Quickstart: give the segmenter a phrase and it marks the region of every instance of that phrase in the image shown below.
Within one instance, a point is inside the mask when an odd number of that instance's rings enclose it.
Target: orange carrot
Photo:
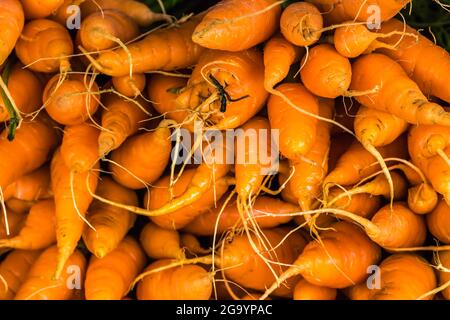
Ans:
[[[82,235],[83,229],[85,225],[84,216],[93,198],[88,191],[95,192],[98,180],[97,171],[78,173],[70,170],[66,165],[59,149],[54,154],[51,165],[51,172],[52,188],[54,191],[54,196],[56,208],[56,231],[58,254],[57,263],[54,272],[55,278],[58,280],[63,273],[64,266],[74,251],[78,242]],[[94,169],[98,169],[98,164]]]
[[[146,37],[139,41],[127,46],[127,50],[121,48],[100,53],[99,56],[91,61],[98,70],[105,74],[116,77],[130,75],[130,72],[144,73],[149,71],[160,70],[170,71],[191,66],[198,62],[200,55],[204,49],[190,40],[195,27],[199,22],[202,16],[195,16],[179,26],[172,26],[168,28],[155,31],[151,33]],[[158,50],[152,50],[152,48],[158,48]]]
[[[302,279],[296,285],[294,289],[294,300],[335,300],[337,295],[337,289],[331,288],[323,287],[308,283],[306,280]]]
[[[450,208],[446,202],[442,198],[438,204],[436,208],[430,213],[426,217],[428,229],[432,235],[441,241],[447,244],[450,244]]]
[[[76,285],[82,285],[86,265],[86,261],[83,255],[77,250],[68,257],[67,261],[63,266],[64,271],[59,279],[54,279],[53,276],[57,262],[58,250],[56,246],[52,246],[44,251],[38,258],[31,268],[25,280],[15,296],[15,300],[69,300],[75,292]],[[75,280],[69,281],[69,277],[75,275],[74,279],[79,279],[80,283]],[[73,285],[74,288],[70,287],[68,284]]]
[[[45,249],[56,242],[55,223],[55,206],[53,200],[45,200],[39,202],[31,208],[30,212],[26,218],[24,225],[17,236],[7,239],[0,240],[0,247],[4,247],[27,250],[34,250]]]
[[[239,0],[222,0],[216,5],[208,10],[206,14],[195,30],[192,36],[193,41],[206,48],[228,51],[240,51],[245,50],[265,41],[276,31],[281,11],[280,2],[273,0],[250,0],[243,2]],[[253,31],[258,29],[258,33]]]
[[[5,201],[14,198],[19,200],[30,201],[34,201],[42,199],[46,199],[52,197],[52,193],[50,183],[50,173],[49,166],[44,166],[28,174],[23,176],[15,181],[6,188],[3,192],[3,196]]]
[[[0,43],[1,41],[0,50],[0,65],[4,65],[3,64],[13,50],[15,46],[17,40],[18,40],[24,26],[24,22],[25,18],[22,6],[19,0],[0,0]]]
[[[361,91],[372,90],[375,92],[355,97],[359,102],[367,107],[390,113],[412,124],[437,124],[446,126],[450,126],[450,114],[437,104],[428,101],[417,85],[410,79],[400,65],[388,57],[381,54],[369,54],[359,58],[352,65],[353,75],[351,87],[352,90]],[[409,94],[398,94],[406,92]]]
[[[44,90],[43,97],[43,102],[47,112],[57,122],[64,125],[74,125],[81,124],[92,116],[96,111],[99,104],[98,100],[95,96],[99,91],[97,84],[88,77],[84,78],[83,75],[77,74],[70,75],[60,83],[60,75],[57,74],[49,80]]]
[[[27,23],[24,28],[21,36],[15,47],[17,55],[21,62],[32,70],[37,72],[52,73],[59,71],[63,72],[67,72],[70,68],[69,56],[73,54],[73,46],[71,37],[67,29],[59,24],[53,21],[45,19],[37,19]]]
[[[341,209],[355,214],[364,218],[371,219],[376,212],[381,208],[382,201],[380,196],[376,196],[369,193],[358,193],[350,195],[346,195],[344,190],[337,188],[332,188],[329,193],[328,196],[332,204],[331,207]]]
[[[143,111],[149,109],[148,103],[143,99],[139,98],[135,101],[145,110],[142,110],[137,104],[132,101],[126,100],[114,95],[106,96],[104,103],[106,109],[102,113],[102,117],[101,122],[102,130],[98,139],[99,148],[98,153],[102,158],[109,153],[109,152],[118,148],[124,143],[126,139],[134,134],[138,131],[139,127],[144,125],[142,122],[149,116]]]
[[[19,214],[23,214],[28,213],[31,208],[35,203],[35,201],[31,201],[16,199],[17,198],[12,198],[8,200],[5,202],[7,209]]]
[[[0,217],[0,239],[11,238],[18,234],[19,231],[22,227],[25,221],[26,217],[25,213],[21,213],[10,210],[7,214],[7,220],[9,231],[9,235],[7,232],[7,227],[5,219],[5,216],[2,214]]]
[[[144,250],[149,257],[153,259],[185,259],[185,253],[181,245],[181,241],[180,236],[178,232],[174,230],[164,229],[158,226],[151,222],[148,222],[140,233],[140,242]]]
[[[42,1],[28,0],[21,0],[25,14],[25,17],[29,20],[42,18],[46,18],[59,8],[63,4],[63,0],[46,0]]]
[[[439,281],[440,285],[444,285],[450,283],[450,274],[448,271],[450,268],[450,252],[446,251],[448,252],[443,252],[439,254],[439,259],[443,267],[447,269],[439,272]],[[443,295],[445,299],[450,300],[450,290],[448,287],[442,291],[442,295]]]
[[[123,298],[127,292],[132,281],[144,266],[145,260],[144,254],[138,243],[132,237],[127,237],[119,244],[117,248],[110,252],[105,257],[100,259],[95,257],[91,258],[86,274],[85,289],[85,295],[87,300],[119,300]]]
[[[19,289],[21,285],[25,279],[31,267],[41,252],[40,251],[36,251],[14,250],[4,259],[0,265],[0,279],[2,279],[3,290],[0,290],[0,300],[12,300]]]
[[[31,71],[22,68],[21,64],[17,64],[11,69],[8,81],[8,89],[19,111],[26,115],[31,113],[39,108],[41,104],[42,84],[36,76]],[[4,102],[2,97],[0,95],[0,121],[5,121],[9,120],[10,116]]]
[[[136,23],[128,16],[120,11],[108,10],[103,10],[105,11],[92,13],[83,20],[79,32],[79,39],[82,46],[89,51],[99,51],[113,48],[119,44],[127,43],[137,37],[139,33],[139,29]]]
[[[408,189],[408,207],[414,212],[418,214],[426,214],[432,211],[436,206],[438,202],[438,196],[435,190],[429,184],[425,182],[412,187]]]
[[[87,219],[94,229],[90,228],[85,228],[83,234],[83,240],[87,248],[98,258],[102,258],[116,248],[134,224],[136,217],[133,213],[104,203],[95,199],[89,208],[87,215]],[[97,188],[96,193],[101,196],[111,200],[130,205],[138,205],[138,200],[134,191],[125,188],[115,182],[109,177],[102,177]]]
[[[146,78],[145,74],[133,74],[132,78],[128,75],[120,77],[113,77],[112,82],[115,89],[124,96],[134,98],[142,94],[146,86]]]

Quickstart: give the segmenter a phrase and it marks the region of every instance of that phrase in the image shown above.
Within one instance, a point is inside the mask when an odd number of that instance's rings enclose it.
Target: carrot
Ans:
[[[8,80],[8,89],[19,111],[26,115],[36,111],[41,105],[42,85],[38,78],[30,71],[22,68],[20,64],[17,64],[12,67]],[[10,115],[1,95],[0,97],[0,121],[6,121],[10,119]]]
[[[183,230],[200,236],[213,236],[216,230],[216,222],[218,219],[217,226],[217,233],[220,234],[234,227],[242,226],[241,217],[238,211],[235,201],[230,201],[222,212],[223,201],[220,201],[215,208],[212,208],[208,211],[200,215],[186,226]],[[284,202],[278,199],[271,198],[264,196],[258,196],[253,204],[250,213],[260,228],[266,229],[273,228],[288,222],[293,218],[286,214],[298,211],[298,207],[292,204]]]
[[[338,222],[332,225],[332,229],[321,232],[321,242],[313,241],[307,244],[303,251],[298,257],[291,267],[286,270],[266,291],[260,299],[263,300],[266,298],[285,281],[290,278],[301,274],[305,280],[312,284],[332,288],[345,288],[364,279],[368,267],[378,262],[381,256],[380,248],[375,244],[357,227],[347,222]]]
[[[135,215],[125,210],[94,200],[89,209],[87,215],[87,219],[94,229],[90,228],[85,228],[82,237],[87,248],[98,258],[102,258],[110,252],[115,249],[125,236],[128,231],[132,228],[136,219]],[[138,205],[138,200],[134,191],[129,190],[116,183],[109,177],[102,177],[97,188],[96,193],[101,196],[111,200],[130,205]]]
[[[240,51],[248,49],[266,40],[277,30],[277,26],[281,12],[280,2],[273,0],[249,0],[245,2],[237,0],[222,0],[216,5],[210,8],[202,20],[196,28],[192,36],[193,41],[206,48],[228,51]],[[258,29],[258,33],[253,31]]]
[[[443,252],[439,254],[439,259],[442,265],[447,270],[443,270],[439,272],[439,282],[441,286],[444,285],[444,286],[449,284],[447,283],[450,283],[450,275],[449,271],[450,267],[450,252],[446,251],[448,252]],[[450,300],[450,290],[447,286],[442,292],[442,294],[446,300]]]
[[[14,250],[4,259],[0,265],[0,278],[4,287],[0,292],[0,300],[12,300],[19,289],[21,285],[25,279],[31,267],[41,252],[40,251],[36,251]]]
[[[26,217],[24,225],[17,236],[7,239],[0,240],[0,247],[4,247],[27,250],[34,250],[45,249],[56,242],[55,227],[55,206],[53,200],[45,200],[39,202],[32,207],[27,217]]]
[[[58,254],[57,263],[55,267],[54,274],[55,278],[59,279],[63,272],[64,266],[74,251],[78,242],[82,235],[84,226],[84,216],[89,206],[93,199],[88,191],[91,190],[95,191],[98,181],[97,172],[88,172],[79,173],[72,171],[65,163],[59,148],[54,154],[51,165],[51,177],[56,209],[56,231]],[[95,168],[98,169],[98,162]]]
[[[339,96],[345,96],[352,95],[352,93],[348,91],[352,77],[352,70],[350,62],[347,58],[342,56],[329,44],[321,44],[312,48],[309,54],[303,58],[302,65],[303,66],[300,71],[302,81],[308,90],[318,96],[326,98],[336,98]],[[326,66],[322,65],[326,62]]]
[[[86,274],[85,289],[86,300],[119,300],[123,298],[127,292],[132,281],[144,266],[145,260],[144,254],[138,243],[132,237],[127,237],[119,244],[117,248],[110,252],[105,257],[100,259],[95,257],[91,258]]]
[[[90,124],[86,122],[78,125],[68,126],[65,129],[62,143],[60,148],[62,157],[66,166],[75,173],[82,173],[90,170],[98,160],[97,149],[98,151],[98,144],[99,130]]]
[[[437,124],[446,126],[450,125],[450,113],[446,112],[442,107],[434,103],[429,102],[419,88],[407,75],[400,65],[388,57],[381,54],[374,53],[358,58],[352,67],[353,73],[351,89],[357,91],[376,90],[372,93],[355,97],[359,102],[367,107],[390,113],[412,124]],[[398,94],[406,92],[409,94]]]
[[[143,99],[139,98],[135,101],[145,109],[141,109],[135,102],[123,99],[115,95],[108,95],[104,101],[104,105],[106,109],[102,112],[101,124],[102,130],[98,139],[99,148],[98,153],[102,158],[109,153],[109,152],[118,148],[124,143],[126,139],[137,132],[142,123],[148,116],[144,111],[149,109],[149,104]]]
[[[441,199],[435,209],[430,213],[426,217],[427,224],[429,232],[435,237],[446,244],[450,244],[450,209],[448,205],[443,198]]]
[[[87,16],[99,11],[110,10],[116,10],[121,12],[129,16],[134,20],[142,27],[147,27],[155,22],[164,20],[166,21],[170,21],[170,17],[165,14],[161,14],[153,12],[144,4],[134,0],[88,0],[82,2],[81,7],[83,15]]]
[[[302,279],[296,285],[294,289],[294,300],[336,300],[337,293],[337,289],[331,288],[323,287],[308,283],[306,280]]]
[[[184,111],[177,111],[178,107],[175,103],[176,98],[179,91],[186,86],[187,80],[181,77],[176,77],[159,74],[154,74],[150,76],[147,87],[147,92],[149,100],[153,102],[153,106],[155,110],[168,119],[172,119],[181,124],[188,118],[188,113]]]
[[[320,11],[313,4],[305,2],[297,2],[289,5],[282,13],[280,21],[280,29],[285,38],[292,43],[298,46],[309,46],[318,41],[321,36],[323,25],[323,20]]]
[[[13,198],[21,200],[30,201],[34,201],[38,200],[45,199],[52,197],[52,193],[50,183],[50,172],[48,166],[42,166],[42,167],[30,173],[23,176],[12,183],[4,190],[3,195],[5,201]]]
[[[197,172],[198,169],[185,170],[172,187],[172,192],[175,199],[191,193],[189,189],[196,185],[201,186],[203,190],[197,200],[193,201],[189,204],[185,205],[174,211],[165,215],[151,217],[152,221],[161,227],[168,229],[179,229],[189,224],[200,215],[207,212],[213,208],[219,208],[219,204],[216,205],[216,201],[221,198],[228,189],[229,185],[225,179],[220,179],[220,177],[216,177],[216,181],[212,181],[205,186],[200,185],[206,182],[204,178],[208,178],[204,174],[201,169]],[[166,176],[156,182],[154,186],[146,195],[144,199],[144,204],[151,210],[156,210],[159,208],[163,208],[170,203],[171,198],[170,183],[170,176]],[[197,182],[193,179],[200,180]]]
[[[99,91],[97,84],[88,77],[86,78],[79,74],[70,75],[60,83],[60,76],[56,75],[48,81],[43,94],[43,102],[47,112],[57,122],[64,125],[74,125],[81,124],[92,116],[96,111],[99,104],[98,100],[95,96]]]
[[[211,250],[207,249],[204,248],[197,237],[191,234],[187,233],[182,233],[180,236],[180,241],[181,245],[185,251],[189,254],[194,255],[208,254]]]
[[[38,258],[31,268],[25,280],[15,296],[15,300],[69,300],[75,292],[68,284],[68,278],[75,272],[79,273],[81,284],[83,280],[86,263],[84,256],[77,250],[69,256],[63,267],[64,271],[61,278],[55,280],[53,277],[54,270],[57,264],[58,250],[56,246],[52,246],[44,251]]]
[[[79,5],[85,1],[86,0],[63,0],[63,2],[56,10],[52,11],[48,18],[59,23],[64,26],[67,26],[68,19],[72,19],[72,21],[75,21],[76,19],[73,14],[78,14],[80,9]],[[76,7],[71,7],[74,6]]]
[[[185,259],[185,253],[181,245],[181,241],[180,236],[178,232],[174,230],[164,229],[158,226],[151,222],[148,222],[140,233],[140,242],[144,250],[149,257],[153,259]]]
[[[186,87],[177,98],[176,102],[181,109],[195,110],[192,122],[197,119],[196,115],[200,112],[200,120],[212,124],[215,129],[220,130],[233,129],[242,125],[258,113],[263,107],[269,94],[264,88],[264,66],[262,54],[255,49],[250,49],[245,51],[231,52],[208,50],[202,55],[191,76]]]
[[[171,152],[171,133],[169,128],[162,122],[158,128],[154,131],[138,135],[131,138],[126,141],[117,149],[112,152],[110,170],[112,172],[114,180],[126,187],[132,189],[139,189],[144,188],[146,184],[156,181],[162,174],[169,160]]]
[[[213,288],[211,275],[200,266],[192,265],[173,268],[147,276],[138,286],[137,291],[137,296],[138,300],[208,300],[212,293]],[[150,271],[169,264],[172,260],[158,260],[147,267],[144,271]]]
[[[412,187],[408,189],[408,207],[414,212],[418,214],[426,214],[432,211],[436,206],[438,202],[438,196],[435,190],[427,183],[422,183]]]
[[[32,121],[24,121],[21,127],[16,133],[13,141],[8,141],[7,136],[7,132],[3,131],[0,136],[0,153],[2,156],[0,163],[0,189],[4,190],[9,185],[15,181],[20,177],[37,169],[46,162],[49,156],[56,146],[59,141],[57,131],[51,127],[53,125],[44,117],[40,117]]]
[[[7,217],[7,223],[5,220],[5,216],[3,215],[0,216],[0,239],[11,238],[18,234],[19,231],[22,227],[25,221],[26,217],[25,213],[13,211],[12,210],[8,212]],[[9,230],[9,235],[8,233]]]
[[[328,174],[323,183],[325,189],[329,188],[332,184],[337,185],[350,185],[358,183],[361,180],[375,173],[379,170],[379,165],[373,165],[377,162],[374,156],[370,153],[358,142],[354,141],[347,151],[341,156],[337,162],[336,167]],[[377,149],[384,159],[393,157],[398,158],[407,158],[406,142],[403,136],[388,145]]]
[[[282,155],[292,161],[299,160],[309,152],[313,146],[316,139],[318,120],[310,117],[294,109],[281,98],[275,95],[271,95],[267,105],[270,124],[272,129],[279,130],[279,148]],[[315,114],[319,114],[319,105],[317,99],[300,84],[289,83],[278,86],[276,90],[283,94],[296,105],[309,112]],[[303,130],[297,130],[300,126]]]
[[[422,170],[425,172],[433,187],[436,192],[442,194],[446,202],[450,204],[450,179],[449,162],[441,157],[436,156],[427,160],[423,167],[421,166]],[[445,156],[446,160],[450,158],[450,147],[447,147],[444,151]]]
[[[371,219],[376,212],[381,208],[382,201],[380,196],[373,195],[369,193],[357,193],[349,195],[343,190],[339,188],[332,188],[329,193],[328,196],[330,200],[329,204],[332,208],[336,208],[344,210],[355,214],[364,218]]]
[[[17,40],[18,40],[24,26],[24,14],[23,9],[21,3],[17,0],[0,0],[0,44],[0,65],[4,65],[3,64],[13,50],[15,46]]]
[[[16,53],[21,62],[32,70],[37,72],[52,73],[59,71],[65,73],[70,70],[70,65],[69,58],[73,53],[73,46],[71,37],[67,29],[55,22],[47,19],[37,19],[29,22],[25,25],[22,34],[15,47]]]
[[[31,201],[16,199],[17,198],[12,198],[8,200],[7,200],[5,204],[7,209],[19,214],[23,214],[28,213],[31,208],[35,203],[35,201]]]
[[[127,97],[134,98],[141,95],[144,90],[146,86],[146,78],[145,74],[133,74],[132,78],[128,75],[120,77],[113,77],[112,82],[115,89],[121,94]]]
[[[204,49],[190,40],[195,27],[201,19],[201,16],[195,16],[179,26],[172,26],[168,28],[158,30],[151,33],[143,39],[127,46],[127,50],[120,48],[110,51],[102,52],[95,59],[87,56],[91,61],[97,70],[105,74],[116,77],[129,75],[134,72],[141,73],[157,70],[163,70],[168,71],[185,68],[193,65],[198,62],[200,55]],[[152,48],[158,48],[158,50],[152,50]]]
[[[450,54],[444,49],[438,46],[415,30],[397,19],[391,19],[381,25],[380,31],[387,34],[391,33],[395,34],[391,37],[381,39],[387,46],[391,46],[395,45],[396,50],[379,49],[379,51],[390,57],[399,63],[410,77],[416,82],[426,96],[431,95],[435,96],[449,103],[450,103],[450,87],[447,81],[445,81],[450,65]],[[399,37],[404,32],[415,35],[418,38],[410,37]]]
[[[427,262],[422,257],[412,254],[394,254],[383,260],[380,266],[380,288],[368,289],[365,282],[359,284],[350,290],[350,299],[379,300],[402,300],[433,299],[432,295],[425,297],[422,296],[435,288],[437,284],[436,277],[432,269]]]
[[[276,34],[267,42],[264,48],[264,63],[265,69],[264,86],[269,93],[275,86],[286,78],[289,72],[291,65],[299,60],[304,53],[304,50],[294,45],[288,41],[280,34]]]
[[[42,1],[28,0],[21,0],[22,5],[25,13],[25,17],[29,20],[36,19],[45,18],[51,15],[55,11],[63,4],[63,0],[46,0]]]
[[[89,51],[98,51],[110,49],[119,44],[122,45],[132,40],[138,36],[139,32],[138,25],[128,16],[120,11],[110,10],[103,10],[105,11],[92,13],[84,19],[79,30],[79,40],[84,48]]]

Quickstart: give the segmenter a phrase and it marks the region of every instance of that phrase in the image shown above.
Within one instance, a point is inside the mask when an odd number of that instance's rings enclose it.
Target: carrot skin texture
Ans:
[[[135,214],[120,208],[106,204],[95,199],[90,207],[86,217],[90,223],[95,229],[85,228],[82,237],[87,248],[98,258],[102,258],[107,254],[116,248],[132,227],[136,219]],[[109,177],[102,177],[97,187],[96,194],[111,201],[116,201],[123,204],[136,206],[138,202],[137,196],[135,192],[124,187],[115,182]]]
[[[344,197],[336,201],[332,206],[334,208],[338,208],[355,214],[368,219],[371,219],[377,211],[381,208],[382,200],[380,196],[374,196],[367,193],[353,194],[351,198],[347,197]],[[345,192],[338,188],[334,189],[331,189],[328,195],[331,202],[336,197]]]
[[[446,251],[439,254],[439,257],[440,261],[445,268],[449,269],[450,267],[450,252]],[[444,271],[440,271],[439,274],[439,284],[442,285],[450,281],[450,275],[448,272]],[[442,291],[442,295],[443,295],[445,299],[450,300],[450,289],[447,287],[446,289]]]
[[[53,194],[51,188],[50,173],[49,166],[46,165],[28,174],[24,175],[9,185],[3,192],[3,196],[5,201],[10,199],[14,199],[26,201],[33,201],[50,198]]]
[[[46,18],[59,8],[63,4],[63,0],[47,0],[43,1],[25,0],[20,0],[23,6],[25,16],[28,20]]]
[[[57,262],[58,250],[56,246],[52,246],[45,250],[38,258],[31,268],[25,280],[16,295],[14,300],[69,300],[73,295],[76,292],[67,285],[68,278],[75,272],[79,272],[81,283],[83,283],[86,264],[85,258],[78,249],[70,255],[64,266],[64,271],[59,279],[55,280],[53,277]],[[75,270],[71,268],[76,267]]]
[[[5,290],[1,290],[0,295],[0,300],[12,300],[19,289],[21,285],[25,279],[31,267],[40,254],[40,251],[14,250],[4,259],[0,265],[0,277],[6,281],[7,287]]]
[[[151,222],[148,222],[145,226],[141,232],[140,237],[140,242],[144,250],[149,257],[153,259],[181,259],[185,257],[184,251],[181,247],[181,241],[179,233],[175,230],[171,230],[162,228],[158,226]]]
[[[24,121],[21,126],[17,131],[14,140],[10,142],[7,138],[7,132],[3,131],[0,135],[0,153],[2,156],[0,163],[0,187],[3,190],[21,176],[37,169],[45,162],[58,143],[59,139],[57,132],[45,118],[39,118],[33,121]]]
[[[141,94],[144,90],[146,86],[146,78],[145,74],[133,74],[132,78],[128,75],[120,77],[113,77],[112,80],[113,85],[116,90],[127,97],[134,98]]]
[[[8,213],[8,222],[10,234],[8,235],[7,235],[5,222],[4,218],[4,214],[0,216],[0,239],[12,238],[13,237],[18,234],[18,233],[24,224],[25,223],[25,219],[26,217],[25,212],[15,212],[11,210]]]
[[[152,33],[145,38],[126,47],[131,55],[133,72],[142,73],[150,71],[159,70],[169,71],[188,67],[194,65],[198,60],[204,49],[191,41],[191,36],[201,17],[195,16],[181,26],[158,30]],[[103,74],[105,74],[116,77],[121,76],[125,76],[130,74],[130,62],[128,58],[128,54],[121,48],[102,53],[95,59]],[[149,50],[149,48],[158,48],[158,50]]]
[[[86,300],[121,300],[127,292],[133,280],[144,266],[146,258],[138,243],[132,237],[127,237],[119,244],[117,248],[110,252],[103,258],[92,257],[86,272],[85,291]]]
[[[294,300],[336,300],[337,290],[333,288],[328,288],[315,285],[308,283],[306,280],[302,279],[296,285],[294,289]]]
[[[4,65],[3,64],[13,50],[15,46],[17,40],[18,40],[24,26],[24,22],[25,18],[24,15],[23,8],[19,0],[2,0],[0,3],[0,31],[1,29],[0,38],[0,65]]]
[[[428,229],[433,236],[443,243],[450,244],[450,208],[443,198],[441,199],[435,209],[430,213],[426,215]]]
[[[240,51],[248,49],[268,39],[276,30],[281,11],[280,5],[273,7],[269,10],[263,11],[270,6],[272,6],[277,2],[274,0],[250,0],[243,2],[239,0],[222,0],[208,11],[196,28],[192,36],[194,42],[206,48],[227,51]],[[253,31],[258,29],[258,33]]]
[[[59,150],[57,150],[53,157],[51,165],[52,188],[54,191],[54,196],[56,208],[56,230],[58,254],[58,261],[55,272],[55,278],[59,278],[63,272],[64,265],[74,251],[78,242],[82,235],[85,223],[78,214],[78,211],[83,218],[93,198],[88,191],[88,185],[91,192],[95,192],[98,181],[98,171],[79,173],[75,173],[67,167]],[[93,169],[99,169],[98,162]],[[73,184],[71,184],[71,174],[73,177]],[[77,208],[73,207],[75,201]]]

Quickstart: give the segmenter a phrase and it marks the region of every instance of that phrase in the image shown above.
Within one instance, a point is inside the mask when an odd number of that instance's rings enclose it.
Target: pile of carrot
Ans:
[[[411,0],[374,0],[369,3],[380,7],[381,27],[373,30],[367,15],[367,1],[351,0],[330,1],[222,0],[206,11],[177,19],[165,13],[155,13],[138,0],[31,1],[27,0],[0,0],[0,253],[0,300],[119,300],[124,299],[157,300],[219,299],[370,300],[450,299],[450,53],[395,17]],[[80,6],[80,28],[69,29],[67,7]]]

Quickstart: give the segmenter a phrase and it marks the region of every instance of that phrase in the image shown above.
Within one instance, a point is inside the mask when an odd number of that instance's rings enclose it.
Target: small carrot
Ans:
[[[87,213],[86,217],[93,228],[85,228],[82,237],[87,248],[98,258],[102,258],[116,248],[134,224],[136,217],[133,213],[104,203],[94,199]],[[111,200],[130,205],[137,205],[138,201],[137,196],[134,191],[125,188],[115,182],[109,177],[101,177],[97,188],[96,193],[101,196]]]
[[[127,292],[132,281],[145,265],[145,255],[137,242],[132,237],[127,237],[112,251],[108,253],[105,257],[101,258],[92,257],[87,268],[85,286],[85,295],[87,300],[119,300],[123,298]]]
[[[285,281],[290,278],[301,274],[305,280],[312,284],[332,288],[344,288],[361,281],[365,278],[367,269],[371,265],[377,263],[381,257],[381,249],[369,239],[361,229],[347,222],[337,222],[328,230],[321,233],[321,241],[313,241],[308,243],[293,265],[281,274],[276,282],[269,287],[260,299],[263,300],[266,298]]]
[[[308,283],[306,280],[302,279],[296,285],[294,289],[294,300],[336,300],[337,293],[337,289],[331,288],[323,287]]]
[[[87,16],[99,11],[110,10],[116,10],[121,12],[129,16],[134,20],[142,27],[146,27],[158,21],[170,21],[169,15],[152,12],[145,4],[138,1],[132,0],[88,0],[86,1],[82,1],[81,6],[81,10],[83,15]]]
[[[8,200],[7,200],[5,204],[7,208],[8,209],[14,212],[19,214],[23,214],[28,213],[31,208],[35,203],[35,201],[31,201],[16,199],[17,198],[12,198]]]
[[[276,31],[281,11],[280,2],[275,0],[249,0],[245,2],[238,0],[223,0],[208,10],[206,14],[196,28],[192,36],[193,41],[206,48],[228,51],[240,51],[245,50],[265,41]],[[258,33],[253,31],[258,29]]]
[[[98,95],[99,91],[97,84],[88,77],[84,78],[81,74],[72,74],[67,77],[60,83],[60,75],[57,74],[49,80],[45,87],[43,94],[43,103],[48,114],[57,122],[64,125],[75,125],[80,124],[89,119],[97,110],[99,103],[95,95]]]
[[[131,189],[140,189],[145,187],[145,185],[156,181],[163,173],[169,161],[171,150],[171,132],[163,120],[158,128],[154,131],[137,135],[129,139],[118,148],[111,153],[111,160],[110,169],[115,180],[122,185]]]
[[[51,15],[55,11],[63,4],[63,0],[46,0],[42,1],[26,0],[20,0],[22,4],[27,20],[45,18]]]
[[[81,44],[87,51],[100,51],[110,49],[117,45],[122,45],[132,40],[138,36],[139,32],[138,25],[127,15],[119,11],[109,10],[103,10],[105,11],[92,13],[83,20],[78,32]]]
[[[275,86],[286,78],[289,72],[291,65],[300,59],[304,55],[304,50],[294,45],[288,41],[280,34],[275,34],[272,38],[268,40],[264,48],[264,63],[265,69],[264,86],[269,93]]]
[[[321,35],[323,26],[323,19],[321,13],[315,5],[307,2],[298,2],[289,5],[282,13],[280,21],[280,29],[285,38],[292,43],[298,46],[309,46],[318,41]]]
[[[34,201],[38,200],[45,199],[52,197],[52,193],[50,183],[50,173],[49,166],[46,165],[30,173],[23,176],[15,181],[6,188],[3,192],[3,197],[5,201],[14,198],[20,200],[30,201]]]
[[[132,77],[128,75],[120,77],[113,77],[112,82],[115,89],[121,94],[127,97],[135,98],[141,95],[144,90],[146,86],[146,78],[145,74],[134,73]]]
[[[181,241],[179,233],[175,230],[164,229],[158,226],[149,221],[141,231],[139,240],[144,250],[149,257],[153,259],[185,259],[185,253],[181,245]]]
[[[17,40],[18,40],[24,26],[24,22],[25,18],[24,15],[23,8],[19,0],[0,0],[0,40],[2,44],[0,47],[0,65],[4,65],[3,64],[13,50],[15,46]]]
[[[444,286],[450,283],[450,271],[449,273],[450,267],[450,252],[446,251],[448,252],[443,252],[439,254],[439,260],[444,268],[447,270],[443,270],[439,272],[439,281],[440,285],[444,285]],[[445,299],[450,300],[450,291],[449,287],[447,287],[442,291],[442,295],[443,295]]]
[[[0,247],[4,247],[27,250],[34,250],[45,249],[56,242],[55,223],[55,206],[53,200],[43,200],[34,205],[31,209],[25,220],[24,224],[17,236],[10,238],[0,240]]]
[[[55,10],[54,9],[48,17],[48,19],[55,21],[64,26],[67,26],[67,22],[71,19],[73,20],[71,21],[76,21],[77,17],[73,17],[80,12],[80,4],[84,2],[86,0],[63,0],[62,4]]]
[[[77,250],[69,256],[63,267],[64,271],[59,279],[53,279],[54,270],[57,264],[58,250],[56,246],[52,246],[45,250],[37,259],[31,268],[25,280],[15,296],[15,300],[69,300],[75,292],[74,288],[83,283],[86,261],[81,252]],[[79,279],[80,283],[73,283],[68,281],[70,276],[74,274],[78,275],[74,279]],[[68,283],[74,287],[69,286]]]
[[[450,244],[450,208],[443,198],[441,199],[435,209],[430,213],[426,217],[428,229],[432,235],[441,241],[447,244]]]
[[[7,221],[5,221],[5,215],[1,215],[0,218],[0,239],[12,238],[12,237],[16,236],[24,224],[26,219],[26,215],[25,213],[13,211],[12,210],[8,212],[7,217]]]
[[[139,127],[144,125],[142,123],[148,116],[145,111],[149,109],[149,105],[144,99],[138,98],[136,101],[144,110],[140,108],[137,104],[132,101],[126,100],[114,95],[109,95],[104,100],[105,109],[102,113],[101,124],[102,130],[98,139],[99,148],[98,153],[101,157],[118,148],[124,143],[127,138],[138,132]]]
[[[42,252],[38,251],[14,250],[4,259],[0,265],[0,277],[3,286],[5,287],[0,290],[0,300],[12,300],[19,289],[21,285],[25,279],[31,267],[40,254]]]
[[[414,212],[418,214],[426,214],[432,211],[436,206],[438,202],[438,196],[435,190],[426,182],[412,187],[408,189],[408,207]]]
[[[356,97],[359,102],[367,107],[390,113],[412,124],[435,124],[447,126],[450,125],[450,113],[446,112],[440,105],[428,101],[415,82],[409,78],[400,65],[388,57],[381,54],[372,53],[358,58],[352,65],[353,74],[351,88],[353,90],[359,91],[374,90],[373,92],[365,95],[361,95]],[[408,94],[399,94],[399,92],[408,92]]]
[[[341,209],[355,214],[364,218],[371,219],[376,212],[381,208],[382,202],[382,198],[379,196],[373,195],[369,193],[364,193],[346,194],[346,191],[339,188],[332,188],[329,193],[328,196],[330,200],[329,202],[331,207]]]
[[[70,69],[69,57],[73,54],[73,46],[71,37],[67,29],[56,22],[46,19],[38,19],[28,22],[25,26],[21,36],[15,47],[16,53],[21,62],[32,70],[37,72],[52,73],[59,71],[66,74]]]

